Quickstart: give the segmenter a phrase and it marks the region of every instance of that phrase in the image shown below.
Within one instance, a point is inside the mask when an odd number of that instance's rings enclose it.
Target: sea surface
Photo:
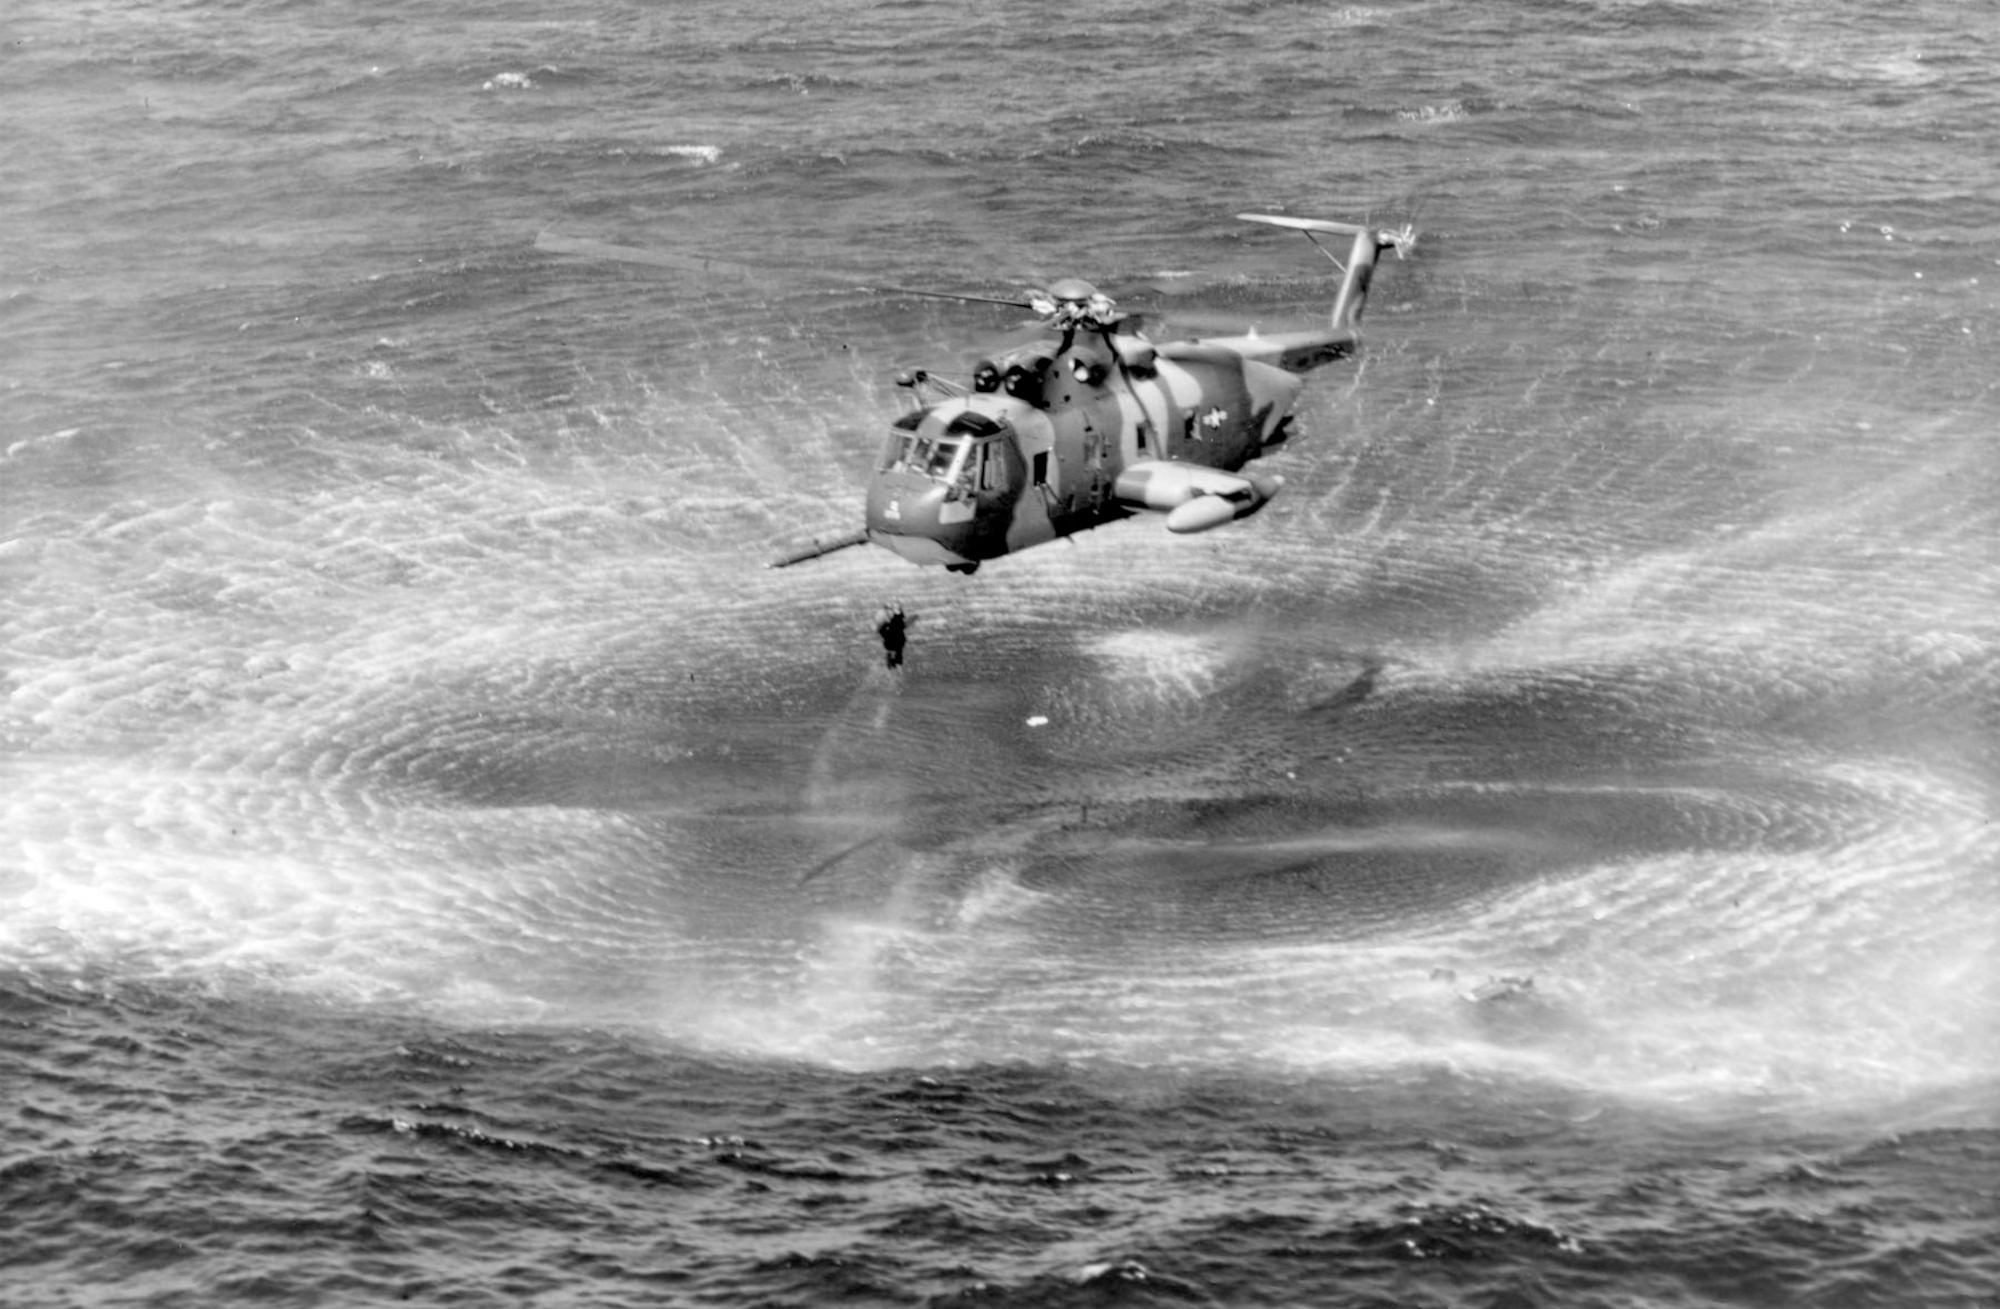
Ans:
[[[1492,0],[1017,2],[6,0],[0,47],[0,1301],[10,1306],[1887,1306],[2000,1306],[2000,151],[2000,16],[1958,0]],[[1314,375],[1262,515],[1186,539],[1141,518],[952,576],[866,549],[769,572],[784,547],[854,526],[903,368],[955,375],[1023,330],[1022,314],[868,287],[998,294],[1084,275],[1170,336],[1322,322],[1338,272],[1294,235],[1233,220],[1245,210],[1418,227],[1417,249],[1378,270],[1363,357]],[[884,671],[870,616],[891,597],[915,616],[908,668]],[[550,254],[541,233],[655,251],[657,266]]]

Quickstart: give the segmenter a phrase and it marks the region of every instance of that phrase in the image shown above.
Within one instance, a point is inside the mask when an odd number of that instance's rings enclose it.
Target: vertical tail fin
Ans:
[[[1363,230],[1356,233],[1351,245],[1343,279],[1331,312],[1331,323],[1334,328],[1357,329],[1371,283],[1375,264],[1380,248],[1373,233]]]

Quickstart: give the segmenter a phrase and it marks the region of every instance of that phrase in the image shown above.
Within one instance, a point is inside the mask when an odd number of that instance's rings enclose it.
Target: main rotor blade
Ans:
[[[748,277],[768,275],[753,267],[696,254],[683,255],[583,238],[563,236],[552,231],[544,231],[536,237],[535,248],[552,253],[576,255],[709,274],[723,274]]]
[[[879,283],[853,283],[858,288],[873,291],[963,302],[997,305],[1033,311],[1033,304],[1024,300],[936,291]]]
[[[551,253],[582,256],[706,274],[721,274],[752,278],[776,276],[771,270],[696,254],[682,254],[564,235],[546,230],[537,235],[535,248]],[[831,281],[858,290],[994,305],[1030,310],[1034,307],[1027,300],[946,292],[828,276],[820,272],[793,272],[791,276]]]

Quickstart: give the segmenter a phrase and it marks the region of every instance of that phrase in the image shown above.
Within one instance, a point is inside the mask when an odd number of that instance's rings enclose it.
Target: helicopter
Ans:
[[[1177,534],[1205,531],[1256,513],[1280,491],[1281,476],[1239,472],[1246,463],[1283,442],[1307,371],[1353,354],[1360,345],[1359,322],[1379,254],[1392,248],[1401,259],[1416,243],[1412,226],[1393,231],[1318,219],[1243,212],[1236,218],[1299,232],[1343,272],[1327,326],[1305,330],[1153,343],[1142,322],[1086,281],[1066,277],[1019,300],[897,287],[876,288],[898,293],[1027,309],[1041,320],[1035,337],[975,366],[968,386],[918,372],[898,376],[915,404],[893,421],[869,482],[863,527],[817,538],[768,562],[778,569],[872,542],[911,562],[969,575],[994,559],[1141,513],[1164,512],[1166,529]],[[561,253],[587,253],[688,266],[686,260],[544,234],[537,245]],[[1351,238],[1345,263],[1319,239],[1323,234]]]

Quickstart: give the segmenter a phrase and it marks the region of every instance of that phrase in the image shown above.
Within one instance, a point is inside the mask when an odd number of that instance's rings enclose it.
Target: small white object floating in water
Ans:
[[[719,159],[721,152],[719,147],[712,145],[683,144],[666,146],[659,152],[665,155],[684,158],[701,165],[715,164]]]
[[[1036,714],[1031,716],[1026,719],[1026,725],[1033,727],[1039,727],[1044,726],[1049,722],[1049,718],[1045,715]]]

